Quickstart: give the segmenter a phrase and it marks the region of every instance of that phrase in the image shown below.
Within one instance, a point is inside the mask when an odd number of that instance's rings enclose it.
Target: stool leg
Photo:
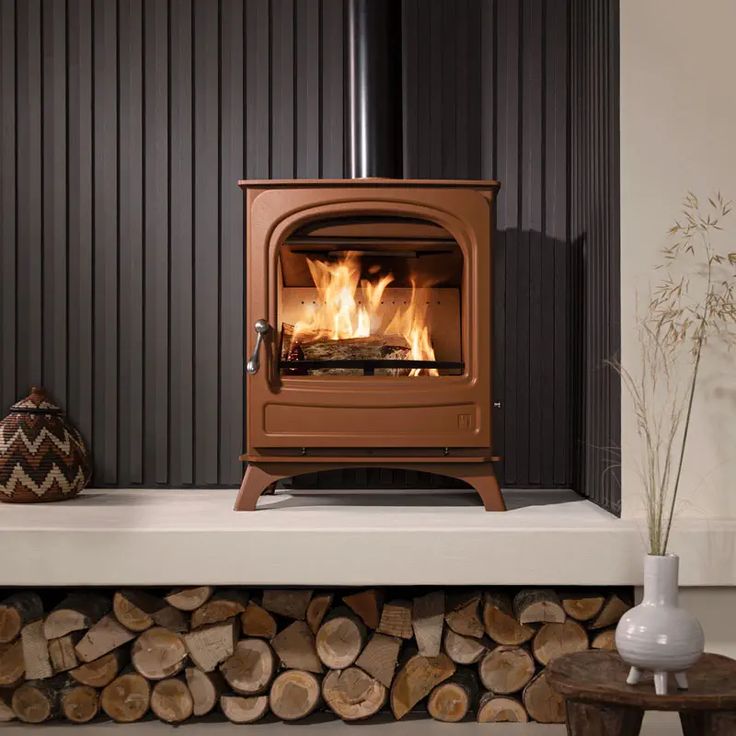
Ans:
[[[686,672],[675,673],[675,678],[678,688],[682,690],[688,690],[688,683],[687,676]]]
[[[643,717],[643,710],[627,707],[585,703],[569,700],[566,703],[566,719],[568,736],[639,736]]]
[[[630,685],[635,685],[639,683],[641,676],[641,671],[637,667],[631,666],[626,682]]]
[[[684,736],[733,736],[736,732],[736,712],[727,711],[719,712],[687,711],[679,713],[682,729]]]
[[[655,691],[657,695],[668,695],[668,672],[654,672],[654,681]]]

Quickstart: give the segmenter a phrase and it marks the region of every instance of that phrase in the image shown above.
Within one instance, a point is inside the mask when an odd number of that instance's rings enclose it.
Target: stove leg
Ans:
[[[470,463],[454,466],[447,464],[444,471],[438,471],[465,481],[475,489],[481,498],[486,511],[506,511],[506,506],[491,462],[485,463]]]
[[[285,477],[283,474],[270,472],[262,467],[249,463],[246,469],[239,493],[235,505],[234,510],[239,511],[254,511],[259,497],[268,490],[279,480]]]

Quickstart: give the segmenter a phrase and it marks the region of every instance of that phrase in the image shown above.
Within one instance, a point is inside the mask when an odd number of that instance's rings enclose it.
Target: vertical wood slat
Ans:
[[[42,27],[43,47],[42,87],[43,91],[42,107],[43,173],[42,191],[43,213],[43,289],[45,296],[43,300],[43,382],[64,407],[67,403],[67,221],[66,213],[67,203],[66,178],[67,165],[66,96],[67,73],[66,56],[66,7],[60,3],[45,3],[43,7]]]
[[[17,147],[16,208],[17,245],[16,250],[16,394],[24,394],[32,383],[42,383],[43,307],[43,293],[32,289],[28,285],[42,282],[43,270],[42,185],[42,142],[41,119],[42,82],[41,73],[41,0],[29,0],[16,5],[16,143]]]
[[[269,125],[272,118],[271,102],[269,90],[272,80],[272,76],[269,33],[271,6],[268,0],[249,0],[245,5],[246,19],[246,36],[245,40],[246,62],[246,178],[268,178],[272,156],[271,139]]]
[[[119,160],[118,137],[119,115],[117,94],[118,86],[118,40],[117,3],[103,6],[93,3],[93,222],[93,395],[93,438],[96,482],[104,484],[116,484],[118,480],[118,442],[119,420],[118,408],[119,284],[119,206],[118,173]]]
[[[221,246],[219,212],[219,30],[218,5],[205,0],[193,0],[193,22],[196,29],[193,44],[193,128],[194,150],[193,170],[194,218],[193,260],[194,280],[194,343],[195,359],[194,378],[195,484],[200,485],[214,485],[218,484],[219,408],[219,301],[220,297],[219,264]]]
[[[145,316],[143,349],[145,357],[144,365],[143,430],[143,478],[149,482],[163,485],[169,481],[168,457],[169,453],[169,340],[168,327],[171,316],[169,309],[170,292],[169,287],[169,83],[169,10],[167,0],[146,0],[143,7],[144,59],[143,93],[144,119],[144,177],[143,190],[145,195],[144,218],[144,300]]]
[[[143,168],[143,33],[141,0],[118,0],[118,41],[119,57],[118,86],[119,114],[118,134],[119,154],[118,164],[119,198],[118,248],[119,280],[118,324],[119,328],[119,381],[117,390],[119,413],[118,475],[117,482],[122,485],[140,484],[143,480],[143,363],[144,355],[143,332],[143,282],[144,268],[143,223],[144,191]]]
[[[270,44],[272,79],[272,109],[271,126],[273,140],[278,141],[278,145],[274,147],[271,158],[271,177],[276,178],[292,178],[296,177],[295,152],[296,125],[294,88],[295,82],[295,30],[294,26],[295,14],[294,0],[273,0],[271,7],[272,18]],[[251,58],[251,63],[258,65],[257,60]]]
[[[232,307],[244,301],[243,195],[235,183],[242,174],[243,154],[244,101],[243,94],[243,40],[244,26],[243,6],[241,0],[223,0],[221,14],[221,74],[220,191],[221,241],[220,260],[221,288],[220,303],[220,389],[218,403],[223,408],[220,419],[219,464],[218,484],[237,485],[242,478],[242,466],[236,461],[244,446],[244,425],[240,412],[233,409],[244,405],[244,371],[245,358],[242,341],[244,326],[243,310]]]
[[[193,365],[194,358],[193,345],[194,302],[193,285],[193,186],[192,71],[193,67],[192,40],[193,35],[191,0],[180,0],[170,5],[169,31],[170,37],[170,96],[169,123],[170,127],[169,194],[170,290],[169,307],[172,317],[169,323],[170,358],[169,391],[168,395],[170,444],[169,465],[169,482],[175,486],[188,485],[194,483],[194,416],[192,399],[194,390]]]
[[[319,61],[319,67],[321,71],[321,113],[322,117],[321,134],[321,176],[325,178],[341,178],[343,174],[344,142],[343,89],[343,58],[344,50],[343,27],[343,0],[322,0],[321,33],[321,57]]]
[[[88,442],[92,443],[93,387],[93,223],[92,76],[92,0],[70,0],[68,4],[67,38],[68,92],[68,243],[68,312],[69,316],[68,339],[68,395],[67,412]]]
[[[0,343],[3,347],[3,353],[0,359],[0,409],[4,410],[16,400],[16,287],[17,275],[16,242],[16,203],[17,199],[16,176],[16,12],[14,0],[0,0],[0,98],[2,102],[0,107],[0,278],[2,285],[0,292]]]
[[[320,178],[321,142],[321,109],[319,69],[320,47],[320,18],[321,0],[315,0],[308,3],[296,1],[295,6],[296,14],[295,89],[296,163],[296,178]]]

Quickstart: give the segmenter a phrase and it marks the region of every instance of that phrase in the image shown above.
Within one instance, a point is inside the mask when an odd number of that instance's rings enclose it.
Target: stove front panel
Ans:
[[[467,449],[491,448],[491,271],[492,189],[412,186],[314,187],[296,182],[287,188],[247,187],[247,295],[248,355],[254,350],[256,335],[252,328],[258,319],[266,319],[270,327],[261,350],[259,371],[247,378],[247,431],[249,456],[314,448],[354,449],[356,455],[386,448]],[[417,287],[397,262],[390,277],[395,280],[383,293],[383,302],[370,317],[374,329],[380,322],[390,335],[372,335],[368,342],[385,341],[385,352],[400,350],[400,358],[428,357],[415,351],[411,336],[395,339],[400,320],[383,315],[395,299],[407,310],[411,295],[429,311],[425,317],[432,325],[437,359],[455,358],[440,365],[462,365],[459,369],[421,370],[358,370],[354,369],[301,370],[298,363],[282,362],[291,354],[283,343],[288,321],[297,322],[299,304],[308,302],[314,288],[299,280],[294,258],[284,268],[284,246],[299,254],[304,246],[307,258],[338,270],[346,256],[339,248],[359,251],[365,262],[353,309],[362,310],[366,274],[382,275],[374,262],[394,263],[375,248],[405,248],[424,271],[443,261],[434,252],[422,259],[415,251],[424,241],[385,244],[387,235],[376,225],[374,239],[369,226],[358,243],[332,238],[316,256],[297,236],[315,222],[391,222],[403,218],[443,229],[457,246],[462,261],[456,277],[458,288]],[[296,348],[300,360],[310,351],[329,354],[340,341],[329,342],[332,316],[313,315],[307,329],[318,330]],[[450,272],[433,277],[454,286]],[[312,310],[320,308],[321,299],[314,296]],[[345,334],[361,346],[366,339]],[[318,227],[309,242],[321,241]],[[295,288],[283,288],[285,283],[299,283]]]

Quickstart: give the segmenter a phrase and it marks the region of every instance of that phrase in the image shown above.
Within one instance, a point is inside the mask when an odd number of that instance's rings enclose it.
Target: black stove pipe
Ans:
[[[347,0],[347,32],[348,126],[348,178],[388,177],[401,179],[403,172],[402,79],[401,18],[401,0]]]

